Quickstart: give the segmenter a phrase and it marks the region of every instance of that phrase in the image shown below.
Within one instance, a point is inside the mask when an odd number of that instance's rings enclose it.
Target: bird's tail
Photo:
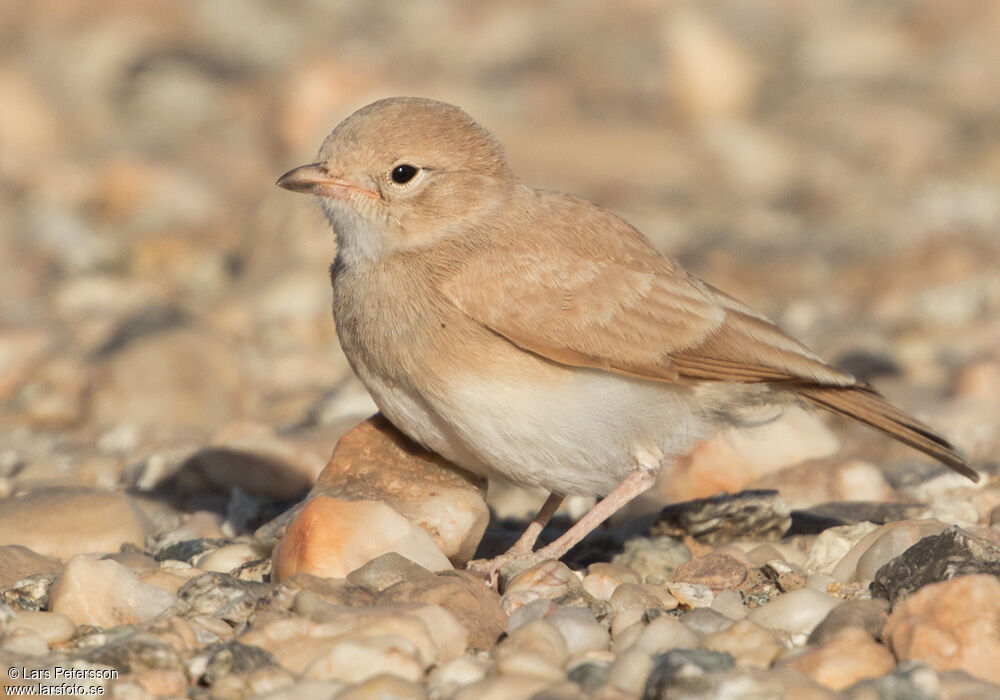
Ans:
[[[873,389],[859,385],[842,387],[817,385],[800,388],[798,393],[816,405],[859,421],[894,438],[932,457],[975,482],[979,481],[979,476],[951,444],[915,418],[889,403]]]

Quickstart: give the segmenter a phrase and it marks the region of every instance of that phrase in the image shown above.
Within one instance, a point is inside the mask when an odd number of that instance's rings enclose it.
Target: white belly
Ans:
[[[383,413],[400,429],[419,442],[465,468],[488,477],[499,474],[516,483],[537,486],[564,494],[606,494],[636,467],[654,468],[685,452],[714,429],[714,421],[704,415],[691,389],[629,378],[600,371],[546,365],[546,381],[515,381],[509,373],[467,375],[444,382],[436,392],[389,386],[372,376],[362,377]]]

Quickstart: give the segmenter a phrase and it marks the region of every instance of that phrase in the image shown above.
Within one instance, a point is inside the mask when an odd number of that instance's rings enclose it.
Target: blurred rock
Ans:
[[[57,573],[61,567],[49,558],[42,556],[24,546],[13,544],[0,546],[0,589],[6,588],[19,581],[33,574]]]
[[[889,607],[885,600],[874,599],[870,600],[849,600],[831,610],[819,625],[811,632],[808,643],[822,646],[830,642],[844,628],[853,627],[863,629],[868,635],[874,639],[880,638],[887,619]]]
[[[892,653],[884,646],[875,642],[865,631],[855,627],[845,627],[838,632],[825,644],[819,648],[805,653],[788,661],[787,666],[800,671],[819,683],[836,691],[844,690],[859,680],[881,676],[894,670],[896,663]]]
[[[105,426],[115,425],[125,421],[143,426],[171,425],[209,430],[225,424],[245,410],[250,400],[240,368],[240,362],[232,348],[204,333],[184,329],[165,332],[137,339],[102,362],[95,378],[92,402],[94,420]]]
[[[212,485],[227,492],[234,486],[255,497],[283,500],[298,497],[312,487],[322,469],[322,460],[309,450],[276,436],[270,428],[258,424],[238,423],[226,426],[213,437],[212,445],[199,450],[188,458],[181,468],[195,471],[206,478]]]
[[[149,532],[149,524],[129,498],[123,494],[78,488],[68,489],[39,490],[20,498],[6,498],[0,511],[0,543],[22,545],[42,555],[67,560],[80,553],[117,551],[122,544],[130,544],[142,547]]]
[[[785,631],[791,634],[810,634],[829,613],[844,601],[807,588],[803,588],[785,594],[760,607],[750,611],[746,619],[768,629]]]
[[[62,613],[79,625],[92,625],[108,628],[123,624],[130,624],[149,621],[178,601],[174,596],[158,588],[142,583],[135,574],[116,562],[108,560],[99,560],[87,555],[78,555],[68,562],[50,592],[50,607],[53,612]]]
[[[972,575],[928,585],[915,593],[894,610],[885,629],[886,640],[900,662],[918,659],[940,670],[959,669],[994,683],[1000,683],[1000,668],[996,663],[1000,650],[1000,583],[993,575]]]
[[[922,538],[937,534],[945,528],[945,524],[935,520],[913,520],[895,522],[880,527],[861,537],[836,565],[830,574],[836,579],[844,582],[873,580],[882,566],[902,553]]]
[[[706,555],[692,559],[679,566],[674,577],[675,582],[683,582],[701,584],[714,590],[733,589],[737,588],[743,583],[747,576],[747,567],[735,558],[726,554],[713,552]]]
[[[778,490],[791,509],[805,509],[824,502],[865,500],[888,501],[895,497],[895,492],[879,468],[873,464],[858,460],[842,461],[834,459],[803,463],[764,477],[752,483],[753,488]]]
[[[673,467],[662,471],[656,488],[663,497],[673,502],[705,497],[722,491],[736,492],[755,482],[762,488],[781,488],[788,485],[781,480],[773,486],[763,486],[765,476],[801,462],[831,455],[839,449],[840,443],[817,417],[800,409],[787,409],[779,418],[758,427],[723,431],[711,439],[701,443],[689,454],[679,459]]]
[[[677,537],[689,534],[701,543],[717,546],[739,538],[756,539],[779,539],[791,522],[788,509],[776,491],[744,491],[736,494],[720,494],[706,498],[669,505],[662,510],[650,528],[650,533],[655,536],[668,536]]]

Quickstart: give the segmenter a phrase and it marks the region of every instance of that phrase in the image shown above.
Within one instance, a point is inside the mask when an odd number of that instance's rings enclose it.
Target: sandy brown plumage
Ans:
[[[371,104],[345,120],[325,141],[317,162],[288,172],[278,184],[317,196],[339,238],[334,270],[334,313],[343,351],[385,415],[409,437],[474,472],[547,488],[554,494],[540,516],[544,520],[565,493],[611,493],[563,538],[536,556],[557,556],[616,509],[649,486],[654,472],[719,427],[737,423],[742,409],[800,401],[851,417],[923,452],[974,480],[977,474],[946,440],[851,376],[831,366],[762,315],[691,274],[656,250],[640,232],[604,208],[571,196],[531,189],[513,174],[498,140],[455,106],[413,98],[396,98]],[[510,556],[529,554],[540,523],[534,524]]]

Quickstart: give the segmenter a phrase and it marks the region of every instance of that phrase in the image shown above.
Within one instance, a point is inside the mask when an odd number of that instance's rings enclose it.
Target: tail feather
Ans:
[[[979,476],[951,444],[915,418],[889,403],[874,390],[860,385],[844,387],[815,385],[799,388],[798,393],[813,403],[834,412],[857,420],[936,459],[952,469],[975,482],[979,481]]]

